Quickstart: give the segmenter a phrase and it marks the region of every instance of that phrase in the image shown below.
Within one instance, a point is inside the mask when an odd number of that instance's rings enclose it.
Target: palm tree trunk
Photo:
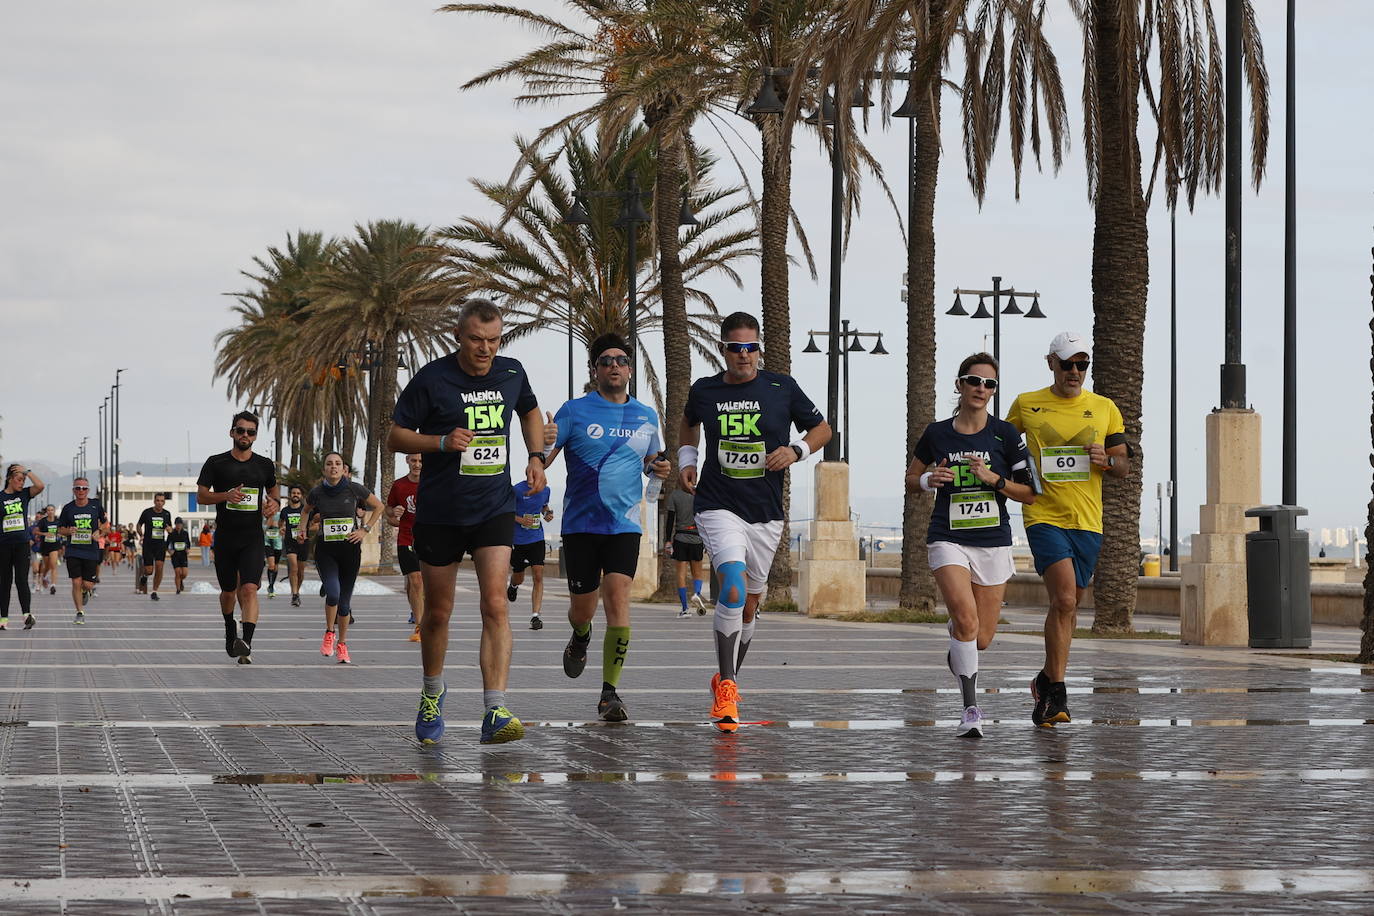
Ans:
[[[679,216],[685,169],[685,149],[681,135],[662,133],[658,136],[654,204],[654,219],[659,260],[665,377],[665,415],[660,418],[664,445],[670,456],[677,456],[679,419],[683,413],[692,379],[690,338],[685,291],[680,255]],[[673,561],[661,557],[659,564],[659,585],[654,600],[670,600],[673,596],[676,582]],[[660,509],[666,502],[648,508],[659,518],[657,547],[669,538],[663,536],[662,526],[665,516]],[[672,475],[664,483],[664,496],[669,495],[676,482]]]
[[[375,370],[368,373],[369,384],[367,416],[366,420],[369,430],[369,435],[365,444],[365,453],[363,483],[370,489],[376,490],[377,473],[382,443],[376,433],[381,407],[384,384],[381,379],[381,372]]]
[[[1363,618],[1361,623],[1362,637],[1357,661],[1366,664],[1374,662],[1374,562],[1367,556],[1364,583]],[[1372,487],[1371,498],[1368,505],[1365,534],[1366,544],[1374,543],[1374,487]],[[1370,419],[1371,423],[1371,466],[1374,466],[1374,407],[1372,407]],[[1369,326],[1371,333],[1371,370],[1374,371],[1374,320],[1370,320]],[[1371,284],[1371,301],[1374,302],[1374,265],[1372,265],[1370,278]],[[1370,255],[1374,260],[1374,248]]]
[[[374,374],[374,386],[378,389],[377,396],[378,407],[372,415],[374,419],[371,431],[371,439],[376,443],[380,475],[380,480],[376,493],[384,501],[394,482],[395,476],[395,460],[392,452],[384,450],[384,441],[392,421],[392,414],[396,400],[398,383],[399,333],[393,328],[386,331],[382,343],[383,351],[380,370]],[[381,571],[388,571],[395,565],[395,530],[388,525],[382,525],[380,531],[380,546],[379,567]]]
[[[1123,416],[1128,441],[1134,450],[1128,478],[1107,477],[1103,483],[1104,539],[1095,579],[1095,632],[1131,630],[1140,552],[1139,529],[1143,453],[1140,445],[1144,331],[1148,289],[1148,232],[1140,176],[1140,159],[1134,101],[1140,82],[1133,62],[1122,59],[1121,48],[1133,46],[1122,38],[1122,17],[1121,0],[1095,0],[1098,6],[1096,45],[1097,105],[1101,120],[1101,151],[1095,217],[1092,275],[1094,318],[1094,391],[1113,400]]]
[[[788,241],[789,234],[792,124],[780,115],[769,115],[759,118],[762,141],[762,155],[760,220],[762,336],[767,370],[782,373],[791,373]],[[793,571],[790,525],[790,473],[784,480],[784,524],[780,541],[769,575],[766,603],[792,602],[791,584]]]
[[[907,332],[907,425],[906,456],[909,460],[924,429],[935,420],[935,241],[934,212],[939,163],[941,103],[938,83],[929,94],[929,104],[922,107],[912,123],[915,135],[909,178],[912,188],[909,217]],[[903,513],[902,573],[899,606],[928,611],[934,609],[937,591],[927,557],[927,534],[933,502],[918,490],[906,492]],[[930,22],[939,22],[944,13],[944,0],[934,0],[928,13]]]

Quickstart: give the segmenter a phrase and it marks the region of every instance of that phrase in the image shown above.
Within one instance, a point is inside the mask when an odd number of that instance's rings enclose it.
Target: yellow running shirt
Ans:
[[[1027,448],[1039,471],[1044,490],[1034,504],[1023,506],[1024,525],[1049,524],[1062,528],[1102,533],[1102,468],[1089,464],[1086,447],[1092,443],[1105,444],[1107,437],[1124,433],[1124,421],[1116,405],[1109,399],[1085,390],[1076,398],[1067,399],[1056,396],[1050,387],[1017,395],[1006,416],[1006,420],[1025,435]]]

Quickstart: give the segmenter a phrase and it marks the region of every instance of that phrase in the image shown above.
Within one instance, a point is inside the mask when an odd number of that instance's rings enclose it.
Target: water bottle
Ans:
[[[664,480],[651,472],[650,478],[645,490],[645,500],[652,504],[658,500],[662,491]],[[655,456],[655,462],[666,458],[666,452],[662,451]]]

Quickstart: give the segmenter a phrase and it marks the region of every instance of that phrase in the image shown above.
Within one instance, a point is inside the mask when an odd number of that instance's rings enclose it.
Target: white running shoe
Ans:
[[[705,616],[707,612],[707,607],[700,593],[694,593],[689,600],[690,604],[695,608],[698,616]]]
[[[965,708],[960,722],[956,729],[956,737],[981,738],[983,734],[984,718],[980,708],[975,705]]]

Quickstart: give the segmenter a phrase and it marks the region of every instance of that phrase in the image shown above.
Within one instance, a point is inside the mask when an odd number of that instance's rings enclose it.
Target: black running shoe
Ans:
[[[251,655],[251,647],[241,638],[237,638],[232,642],[231,653],[234,657],[242,658]]]
[[[628,720],[628,711],[623,701],[614,690],[602,692],[598,705],[598,715],[602,720],[612,722],[622,722]]]
[[[301,607],[300,595],[296,594],[292,595],[291,602],[292,607]]]
[[[591,630],[589,630],[585,637],[579,637],[574,633],[567,644],[563,654],[563,668],[566,676],[573,678],[579,677],[585,668],[587,656],[587,649],[591,639]]]
[[[159,595],[155,592],[152,592],[150,596],[151,601],[160,601]]]
[[[1051,682],[1042,670],[1033,681],[1031,687],[1035,703],[1032,715],[1033,722],[1036,726],[1051,728],[1058,723],[1069,723],[1071,719],[1067,706],[1067,692],[1065,682]]]
[[[1042,669],[1032,681],[1030,687],[1034,703],[1032,714],[1032,721],[1037,726],[1043,726],[1046,722],[1045,711],[1049,703],[1050,681]]]
[[[508,600],[509,601],[513,602],[517,600],[518,590],[518,586],[509,585],[506,591]]]
[[[55,585],[49,586],[49,595],[55,595],[57,591]]]
[[[235,656],[235,643],[241,641],[234,637],[226,637],[225,646],[226,654],[233,659]]]
[[[25,617],[24,630],[32,629],[36,625],[36,620],[32,614],[30,614]]]
[[[532,630],[541,630],[544,625],[541,617],[536,614],[531,617],[529,628]]]

